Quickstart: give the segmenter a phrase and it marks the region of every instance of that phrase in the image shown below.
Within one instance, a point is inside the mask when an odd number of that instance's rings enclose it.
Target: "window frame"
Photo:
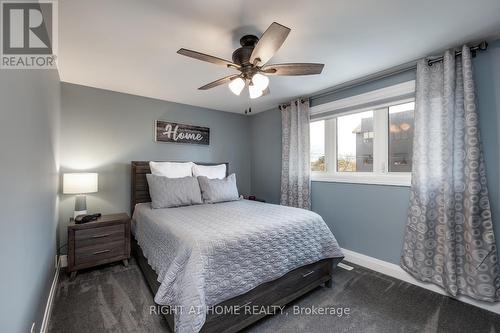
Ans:
[[[325,120],[325,165],[326,171],[311,171],[311,181],[383,185],[400,186],[411,186],[411,172],[389,172],[389,107],[391,106],[415,101],[415,81],[414,80],[367,93],[311,107],[311,113],[314,117],[309,122]],[[373,148],[373,172],[337,172],[337,117],[373,110],[374,137]]]

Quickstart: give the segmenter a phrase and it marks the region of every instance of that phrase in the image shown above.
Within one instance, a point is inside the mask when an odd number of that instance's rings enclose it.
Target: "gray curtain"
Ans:
[[[296,100],[285,106],[281,106],[282,126],[282,161],[281,184],[281,195],[280,204],[299,208],[310,209],[310,152],[309,121],[309,100]]]
[[[488,193],[485,168],[480,140],[471,54],[468,46],[463,46],[461,57],[455,57],[455,52],[451,50],[445,53],[443,62],[429,66],[425,60],[419,62],[417,68],[417,78],[413,166],[410,205],[401,261],[401,266],[415,278],[441,286],[453,296],[461,294],[483,301],[498,301],[500,282],[498,275],[497,253]]]

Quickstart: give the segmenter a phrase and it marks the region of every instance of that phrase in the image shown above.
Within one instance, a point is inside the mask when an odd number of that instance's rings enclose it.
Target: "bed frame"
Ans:
[[[248,307],[257,306],[259,310],[263,307],[272,310],[272,306],[281,307],[323,284],[327,287],[332,287],[332,270],[343,258],[333,258],[319,261],[296,269],[275,280],[264,283],[244,294],[225,301],[216,305],[223,307]],[[239,314],[223,314],[209,313],[200,332],[207,333],[234,333],[265,317],[267,313],[246,314],[242,309]],[[150,172],[149,161],[133,161],[131,165],[132,186],[131,197],[131,212],[133,213],[134,208],[137,203],[150,202],[149,191],[146,176]],[[148,263],[135,239],[132,236],[132,252],[147,281],[150,288],[155,295],[160,285],[157,274]],[[174,319],[172,314],[164,314],[172,332],[174,331]],[[196,163],[202,165],[215,165],[223,163]],[[226,174],[228,174],[230,164],[226,163]]]

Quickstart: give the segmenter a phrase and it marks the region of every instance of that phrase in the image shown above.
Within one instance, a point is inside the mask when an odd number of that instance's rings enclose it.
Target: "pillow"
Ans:
[[[197,204],[201,204],[203,203],[200,189],[197,178],[193,177],[175,178],[171,178],[150,174],[146,174],[152,204],[152,208],[167,208]]]
[[[192,177],[192,170],[193,162],[158,162],[150,161],[149,163],[152,175],[164,176],[170,178],[175,178]]]
[[[221,179],[210,179],[205,176],[199,176],[198,179],[199,185],[201,189],[203,199],[205,203],[213,203],[239,200],[239,196],[238,191],[236,184],[236,178],[235,174],[230,174],[227,178]]]
[[[197,177],[200,176],[204,176],[210,179],[224,179],[226,176],[226,164],[223,164],[211,166],[198,165],[193,163],[192,172],[193,172],[193,176]]]

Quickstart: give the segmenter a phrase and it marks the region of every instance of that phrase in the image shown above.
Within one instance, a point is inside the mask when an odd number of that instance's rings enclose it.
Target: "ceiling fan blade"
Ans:
[[[240,74],[234,74],[222,78],[207,84],[197,89],[200,90],[207,90],[223,84],[229,83],[232,80],[240,76]]]
[[[302,75],[313,75],[320,74],[324,68],[324,64],[310,63],[288,63],[286,64],[273,64],[262,67],[261,71],[267,75],[279,75],[283,76]]]
[[[227,60],[195,51],[182,48],[177,51],[178,55],[179,54],[199,60],[211,63],[228,67],[232,67],[233,68],[238,69],[241,67],[236,64]]]
[[[273,22],[264,33],[256,45],[251,55],[250,59],[250,63],[258,66],[262,66],[270,60],[278,50],[284,42],[288,35],[291,29],[280,24],[279,23]]]

